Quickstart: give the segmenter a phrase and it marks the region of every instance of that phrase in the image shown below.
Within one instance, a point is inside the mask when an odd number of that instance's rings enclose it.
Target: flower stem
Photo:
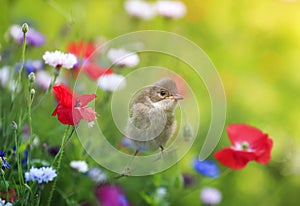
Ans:
[[[60,68],[55,68],[54,77],[53,81],[50,84],[47,90],[42,98],[34,105],[33,110],[35,110],[48,96],[52,89],[58,77],[60,72]]]
[[[27,41],[26,40],[26,32],[28,31],[24,32],[23,30],[23,44],[21,58],[21,64],[20,68],[18,72],[18,79],[15,86],[14,90],[12,94],[12,100],[10,110],[12,110],[15,100],[15,99],[19,85],[21,82],[22,72],[24,67],[25,61],[25,54]],[[26,24],[23,24],[23,28],[24,26]]]
[[[59,151],[54,158],[54,159],[51,165],[53,166],[55,162],[56,162],[58,157],[59,157],[61,150],[62,147],[63,149],[68,141],[69,141],[73,134],[75,130],[75,126],[74,126],[68,137],[65,139],[64,143],[61,147]]]
[[[39,185],[38,186],[38,190],[37,195],[35,201],[36,199],[35,204],[36,205],[40,205],[41,194],[43,189],[43,185],[41,184]]]
[[[20,161],[20,156],[18,151],[17,151],[19,148],[19,143],[17,135],[17,128],[14,128],[14,138],[16,150],[16,157],[17,167],[19,180],[20,184],[24,185],[24,181],[22,169],[22,165]]]
[[[56,156],[55,159],[56,160],[57,155],[59,155],[58,158],[57,166],[56,170],[57,176],[59,176],[59,172],[61,164],[62,158],[63,158],[64,148],[66,141],[67,140],[71,137],[75,129],[75,127],[73,127],[73,129],[67,138],[67,135],[69,132],[71,126],[69,125],[68,125],[63,136],[61,146],[59,152]],[[54,193],[58,177],[56,177],[54,180],[52,188],[50,192],[50,193],[48,200],[48,204],[46,205],[50,206],[53,194]]]
[[[33,101],[34,95],[31,94],[32,84],[30,83],[29,87],[29,91],[28,108],[28,117],[29,133],[29,141],[28,156],[27,169],[29,170],[31,166],[31,156],[32,140],[33,136],[32,121],[32,114],[31,109]]]

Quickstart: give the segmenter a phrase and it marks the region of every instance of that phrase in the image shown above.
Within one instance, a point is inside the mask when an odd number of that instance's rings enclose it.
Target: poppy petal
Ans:
[[[75,107],[72,111],[72,119],[74,123],[74,124],[78,124],[79,123],[82,118],[83,120],[82,115],[80,111],[81,108],[79,107]]]
[[[228,126],[227,127],[227,132],[231,142],[234,146],[236,143],[247,142],[251,146],[252,143],[256,141],[260,138],[265,135],[263,132],[258,129],[254,127],[244,124],[232,124]]]
[[[235,150],[229,147],[230,148],[225,148],[219,151],[214,154],[214,157],[219,161],[225,166],[229,167],[233,169],[241,169],[245,167],[250,160],[254,160],[255,159],[255,155],[252,152],[240,151]]]
[[[101,67],[95,64],[91,63],[87,63],[83,65],[82,69],[92,80],[96,80],[101,76],[105,74],[112,74],[113,72],[113,70],[109,68]]]
[[[53,90],[55,94],[56,99],[57,99],[60,104],[66,107],[70,107],[71,108],[75,101],[74,100],[72,93],[73,93],[71,89],[67,86],[63,84],[57,84],[53,86]]]
[[[72,125],[77,124],[73,121],[72,110],[71,108],[63,107],[61,107],[61,106],[56,108],[56,113],[58,117],[58,120],[63,124],[67,124]]]
[[[77,42],[73,42],[69,43],[67,50],[71,53],[79,57],[84,58],[88,58],[93,54],[96,49],[96,47],[92,43],[81,41]]]
[[[259,154],[255,160],[256,161],[262,164],[266,164],[270,161],[271,157],[271,151],[273,144],[273,140],[269,138],[268,138],[265,144],[264,145],[264,150],[262,150],[261,154]]]
[[[87,95],[82,95],[78,97],[77,96],[77,101],[79,101],[80,105],[80,107],[87,105],[89,102],[96,98],[96,95],[94,94],[85,94]]]
[[[82,118],[83,119],[87,122],[91,122],[95,120],[96,119],[96,115],[97,115],[95,111],[91,108],[87,107],[82,107],[84,108],[81,108],[77,111],[79,111]]]

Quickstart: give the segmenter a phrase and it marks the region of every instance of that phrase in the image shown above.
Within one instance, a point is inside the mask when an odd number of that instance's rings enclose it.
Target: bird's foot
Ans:
[[[123,177],[128,177],[130,173],[130,169],[131,168],[127,167],[123,170],[123,172],[115,176],[115,179],[119,179]]]

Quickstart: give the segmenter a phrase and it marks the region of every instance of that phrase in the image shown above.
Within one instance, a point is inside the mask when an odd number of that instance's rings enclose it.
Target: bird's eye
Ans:
[[[166,94],[166,92],[162,90],[161,92],[160,90],[160,95],[163,96],[167,95]]]

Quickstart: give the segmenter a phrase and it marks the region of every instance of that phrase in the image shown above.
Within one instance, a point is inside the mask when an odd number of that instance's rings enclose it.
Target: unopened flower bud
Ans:
[[[12,123],[12,128],[15,130],[19,129],[18,128],[17,124],[14,120]]]
[[[32,71],[28,76],[28,79],[30,83],[33,83],[35,80],[35,75]]]
[[[35,93],[35,89],[32,88],[30,91],[30,95],[31,101],[34,97]]]
[[[27,33],[29,29],[27,22],[26,24],[25,22],[22,26],[22,31],[23,33]]]
[[[35,94],[35,89],[31,89],[30,94],[33,95]]]

